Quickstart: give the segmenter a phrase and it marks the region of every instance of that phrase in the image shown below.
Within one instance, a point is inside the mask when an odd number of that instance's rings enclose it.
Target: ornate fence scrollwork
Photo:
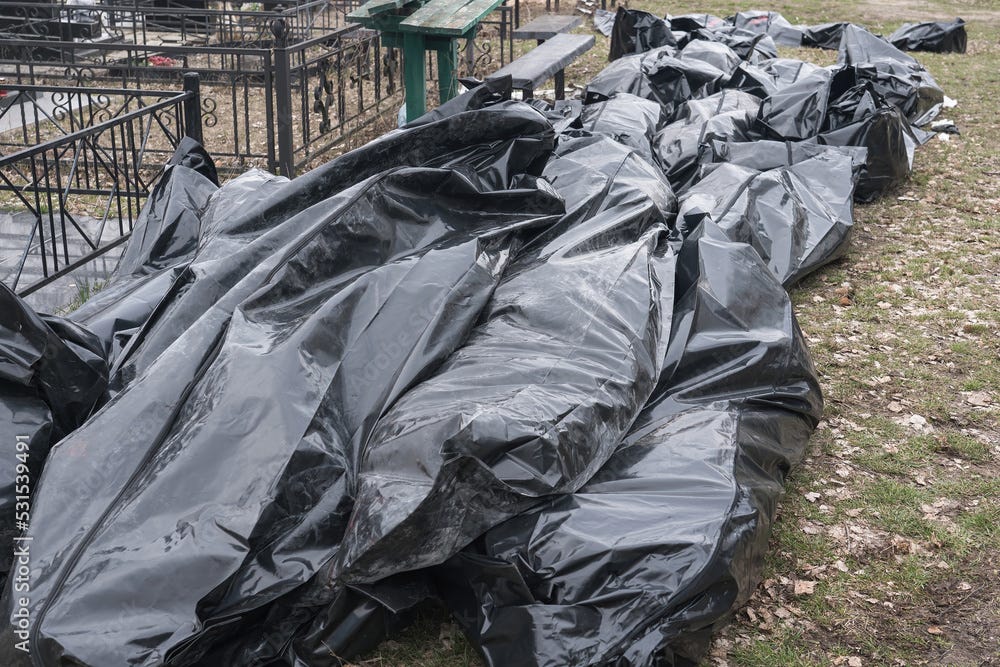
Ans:
[[[109,0],[93,5],[67,5],[52,1],[32,2],[30,8],[14,0],[0,0],[0,17],[20,12],[19,24],[55,16],[54,25],[71,25],[70,32],[97,21],[101,38],[18,34],[0,41],[0,76],[17,83],[64,83],[82,87],[179,88],[184,72],[197,72],[201,76],[204,140],[222,172],[239,172],[249,165],[262,165],[275,172],[301,169],[313,165],[325,152],[345,146],[346,137],[398,107],[403,86],[399,52],[383,47],[378,33],[346,22],[346,16],[361,0],[301,0],[287,9],[245,10],[224,6],[213,9],[188,7],[172,0],[137,3]],[[508,41],[515,12],[505,4],[484,22],[460,68],[482,77],[509,59]],[[105,118],[96,105],[93,113]],[[33,11],[43,18],[28,18]],[[273,32],[280,23],[281,35]]]
[[[331,122],[329,109],[335,103],[333,82],[329,77],[330,60],[324,57],[317,65],[317,71],[319,75],[319,81],[313,91],[314,99],[313,112],[321,115],[321,120],[319,124],[319,134],[325,134],[331,131],[333,126]]]
[[[212,128],[216,126],[218,122],[218,118],[216,112],[218,106],[216,101],[213,97],[202,95],[200,104],[202,123],[204,127]]]
[[[182,122],[185,104],[199,104],[197,87],[180,91],[32,86],[5,84],[7,89],[32,101],[20,103],[19,112],[27,122],[17,131],[0,132],[0,195],[19,212],[24,248],[0,258],[0,279],[24,296],[99,256],[125,240],[155,177],[164,161],[163,157],[173,151],[187,127]],[[147,159],[149,153],[160,156],[154,161]]]

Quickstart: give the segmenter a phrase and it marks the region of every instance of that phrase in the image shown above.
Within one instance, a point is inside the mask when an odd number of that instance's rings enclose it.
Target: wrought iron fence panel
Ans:
[[[402,103],[402,81],[399,52],[383,47],[378,34],[347,22],[346,14],[361,3],[357,0],[311,0],[283,8],[275,2],[245,3],[236,8],[214,9],[189,7],[193,0],[112,0],[113,4],[92,5],[32,3],[31,12],[11,0],[0,0],[0,76],[20,84],[68,84],[84,87],[111,86],[136,89],[178,87],[184,71],[200,74],[205,142],[223,172],[238,172],[255,165],[288,175],[312,165],[355,132],[393,111]],[[511,34],[517,19],[517,4],[504,4],[483,23],[461,58],[462,75],[482,77],[510,61],[512,50]],[[428,79],[436,80],[437,70],[429,60]]]
[[[197,133],[199,99],[194,77],[186,77],[186,90],[170,91],[98,88],[84,89],[38,86],[11,86],[7,89],[25,100],[18,106],[23,117],[31,119],[36,129],[31,133],[20,131],[0,133],[3,141],[0,159],[0,196],[4,196],[6,209],[14,211],[0,247],[0,278],[20,294],[27,295],[124,242],[160,169],[151,166],[150,153],[164,154],[174,148],[185,133]]]

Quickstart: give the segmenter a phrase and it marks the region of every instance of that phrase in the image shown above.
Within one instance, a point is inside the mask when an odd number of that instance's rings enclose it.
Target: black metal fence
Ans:
[[[380,118],[391,118],[402,103],[402,71],[399,52],[382,47],[379,33],[346,22],[345,16],[359,0],[309,0],[286,7],[269,2],[240,5],[249,9],[210,9],[204,0],[140,0],[99,5],[0,2],[0,54],[0,77],[22,84],[101,85],[140,89],[178,87],[183,71],[200,74],[205,143],[223,170],[241,171],[253,165],[290,176],[316,163],[323,154],[344,143],[353,133]],[[464,74],[486,74],[510,60],[515,9],[505,6],[481,27],[487,37],[467,47]]]
[[[171,91],[1,84],[6,92],[0,111],[0,152],[0,196],[8,213],[0,228],[0,279],[23,297],[125,242],[159,169],[149,165],[165,163],[164,156],[186,135],[196,138],[201,134],[201,104],[196,73],[185,76],[183,90]],[[160,157],[150,160],[151,153]]]

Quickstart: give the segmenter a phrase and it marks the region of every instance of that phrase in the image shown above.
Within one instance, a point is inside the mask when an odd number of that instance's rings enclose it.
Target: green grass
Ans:
[[[79,278],[76,283],[76,294],[71,302],[61,309],[61,314],[65,314],[73,311],[79,308],[93,296],[100,291],[107,285],[107,281],[103,280],[99,280],[92,282],[86,278]]]

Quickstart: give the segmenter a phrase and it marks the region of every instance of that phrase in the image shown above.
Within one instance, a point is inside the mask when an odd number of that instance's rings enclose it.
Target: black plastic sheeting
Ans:
[[[586,105],[580,109],[579,118],[580,128],[593,133],[610,137],[651,161],[652,157],[651,145],[662,118],[662,107],[657,103],[625,93],[617,93],[607,100]]]
[[[802,26],[794,26],[779,13],[767,11],[745,11],[728,18],[727,21],[731,23],[737,28],[760,34],[767,34],[779,45],[796,47],[802,45],[803,31]]]
[[[808,436],[822,412],[818,383],[788,297],[757,254],[744,244],[731,242],[709,221],[688,237],[679,253],[673,330],[659,386],[615,454],[577,494],[556,497],[491,530],[440,569],[440,589],[461,626],[483,652],[487,665],[609,665],[696,664],[720,615],[748,598],[757,582],[776,500],[788,470],[801,458]]]
[[[870,81],[876,91],[901,110],[914,125],[920,126],[931,122],[940,111],[944,94],[928,71],[912,57],[864,29],[850,24],[845,29],[838,55],[838,64],[853,66],[859,78]]]
[[[941,53],[965,53],[967,46],[967,36],[965,28],[965,22],[959,18],[952,22],[940,22],[906,23],[888,37],[888,41],[898,48],[907,51],[925,51]]]
[[[0,548],[30,537],[32,567],[6,583],[0,665],[332,666],[365,654],[427,604],[445,604],[489,665],[693,665],[702,657],[712,633],[756,586],[777,499],[822,412],[822,397],[786,288],[847,251],[855,201],[870,201],[904,182],[943,92],[915,59],[851,23],[803,28],[769,12],[667,17],[619,9],[613,33],[613,62],[589,83],[584,100],[513,102],[509,78],[485,82],[400,129],[291,181],[253,170],[219,187],[210,156],[194,142],[184,142],[155,186],[109,287],[67,318],[35,314],[14,294],[0,288],[0,412],[7,476],[0,480]],[[839,37],[840,62],[828,68],[776,57],[774,45],[797,33],[823,47]],[[22,448],[31,484],[30,527],[22,536],[15,522]],[[30,599],[22,602],[16,584],[30,581]]]
[[[614,14],[600,10],[600,17],[595,13],[595,27],[612,39],[610,59],[614,60],[624,55],[639,53],[659,46],[670,45],[682,46],[692,39],[724,40],[744,40],[748,37],[765,38],[772,46],[805,47],[838,50],[844,33],[849,27],[865,30],[849,22],[831,22],[813,25],[793,24],[778,12],[756,10],[739,12],[725,19],[707,14],[688,14],[661,18],[648,12],[620,7]],[[936,22],[906,23],[887,38],[876,38],[905,51],[955,52],[966,53],[967,36],[964,20],[957,18],[950,22]]]
[[[852,200],[860,168],[866,158],[864,148],[857,152],[829,147],[819,147],[811,157],[796,159],[795,149],[776,144],[772,153],[782,166],[767,167],[766,149],[756,144],[758,154],[747,156],[724,151],[727,160],[685,192],[680,204],[678,227],[683,231],[695,230],[706,218],[715,221],[729,237],[753,247],[785,287],[790,287],[802,277],[840,256],[848,248],[846,243],[853,224]],[[744,166],[745,161],[758,164],[758,168]]]
[[[759,137],[755,132],[755,117],[760,104],[760,99],[748,93],[735,90],[727,90],[699,100],[691,100],[683,105],[678,115],[679,119],[663,127],[654,139],[654,149],[657,162],[675,189],[680,192],[690,186],[696,179],[700,162],[705,146],[714,140],[750,141]]]
[[[609,59],[614,60],[628,54],[642,53],[657,47],[677,44],[670,26],[665,20],[645,11],[637,10],[628,10],[623,7],[619,7],[615,16],[611,34],[611,50]]]
[[[39,572],[31,591],[39,604],[33,644],[43,660],[73,659],[86,664],[113,664],[171,655],[200,638],[202,625],[264,604],[313,570],[305,556],[320,557],[336,526],[346,489],[345,469],[351,469],[377,415],[418,377],[453,351],[473,324],[520,240],[522,229],[556,221],[564,203],[545,187],[508,188],[515,173],[504,173],[500,165],[511,148],[515,164],[551,149],[552,135],[537,112],[523,108],[482,112],[481,123],[517,129],[510,142],[482,143],[491,133],[475,132],[475,144],[458,146],[480,123],[465,117],[470,132],[443,134],[454,130],[454,118],[390,135],[367,149],[369,156],[406,139],[412,150],[392,160],[413,158],[421,139],[432,139],[439,151],[465,152],[469,165],[489,151],[488,170],[398,167],[381,172],[324,200],[284,198],[286,219],[245,246],[270,249],[267,255],[242,266],[241,277],[223,293],[222,280],[237,267],[234,254],[189,265],[193,278],[174,302],[179,317],[197,297],[191,325],[86,425],[62,441],[39,486],[31,523],[53,539],[33,554],[43,564],[47,555],[70,547],[75,555]],[[120,576],[177,592],[169,606],[142,608],[94,633],[77,634],[71,626],[133,606],[137,590],[124,588],[110,598],[92,569],[110,567]],[[57,497],[91,498],[85,510],[69,519]],[[147,513],[150,502],[163,522],[143,521],[145,541],[135,531],[133,517]],[[126,546],[112,565],[102,555],[111,544],[145,544],[141,554]],[[225,461],[244,461],[238,476]],[[538,140],[521,121],[535,121]],[[148,636],[156,627],[161,641],[151,645]],[[92,610],[82,617],[71,610],[82,606]],[[499,178],[499,191],[483,187]],[[185,633],[176,624],[186,614]],[[46,484],[60,491],[47,497]],[[426,153],[428,163],[443,157]]]
[[[19,523],[30,518],[30,506],[24,503],[40,473],[50,448],[61,438],[79,427],[104,394],[108,376],[107,363],[100,338],[93,333],[61,317],[37,314],[4,285],[0,284],[0,434],[3,444],[0,476],[0,576],[10,571],[15,537],[20,534]]]
[[[141,212],[133,234],[118,264],[104,287],[69,315],[70,319],[92,330],[106,344],[105,355],[111,364],[116,360],[131,338],[148,319],[156,305],[164,296],[183,268],[191,261],[211,230],[202,231],[202,214],[218,187],[214,164],[202,147],[189,138],[184,138],[149,195],[149,202]]]

